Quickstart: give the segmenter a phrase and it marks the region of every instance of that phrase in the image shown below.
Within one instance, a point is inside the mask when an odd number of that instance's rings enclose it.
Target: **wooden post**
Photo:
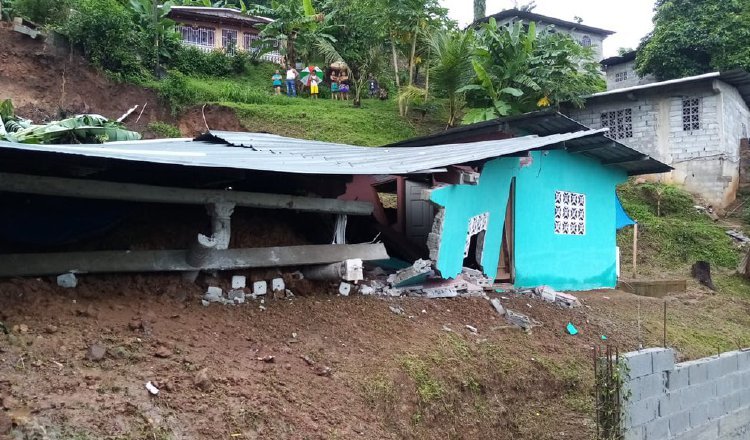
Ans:
[[[638,222],[634,223],[633,247],[633,279],[637,278],[637,262],[638,240]]]

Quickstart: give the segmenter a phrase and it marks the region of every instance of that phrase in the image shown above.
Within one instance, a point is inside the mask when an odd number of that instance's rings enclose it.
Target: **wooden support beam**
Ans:
[[[226,190],[206,190],[101,181],[5,173],[0,173],[0,191],[56,196],[125,201],[183,204],[205,204],[230,203],[239,206],[270,209],[288,209],[300,211],[357,215],[370,215],[374,209],[372,203],[368,202],[262,193],[243,192]]]
[[[641,155],[626,157],[627,158],[618,159],[607,161],[603,161],[601,165],[616,165],[634,162],[638,162],[643,161],[649,159],[649,156],[644,154],[639,154]]]
[[[218,250],[212,250],[208,257],[195,266],[189,263],[188,250],[131,251],[104,251],[34,254],[10,254],[0,255],[0,277],[56,275],[69,272],[78,273],[159,272],[209,270],[223,270],[328,264],[351,259],[374,260],[389,259],[383,243],[373,244],[333,245],[314,245],[279,247]],[[195,264],[195,260],[189,260]]]

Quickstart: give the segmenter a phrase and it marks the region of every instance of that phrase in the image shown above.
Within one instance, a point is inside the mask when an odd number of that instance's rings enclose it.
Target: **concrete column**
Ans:
[[[219,202],[207,205],[207,213],[211,216],[212,226],[212,235],[211,239],[216,243],[214,249],[224,250],[228,249],[231,236],[231,216],[233,213],[235,207],[235,203]]]

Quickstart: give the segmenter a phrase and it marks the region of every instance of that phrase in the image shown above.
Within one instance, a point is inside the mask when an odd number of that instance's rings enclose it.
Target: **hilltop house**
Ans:
[[[498,24],[505,25],[520,22],[527,24],[531,22],[535,22],[539,30],[546,29],[553,32],[559,32],[567,34],[584,47],[591,47],[595,54],[596,60],[603,60],[603,43],[606,38],[615,32],[574,22],[568,21],[531,12],[515,9],[508,9],[481,19],[477,22],[485,22],[490,18],[494,18]]]
[[[259,26],[273,21],[267,18],[247,15],[236,9],[227,8],[189,6],[172,6],[168,16],[177,23],[177,30],[181,37],[183,44],[205,51],[221,50],[228,53],[232,53],[237,50],[244,51],[255,51],[260,50],[255,43],[259,38]],[[282,58],[277,49],[262,55],[262,59],[273,62],[282,63]],[[273,42],[274,46],[278,48],[278,42]]]
[[[604,64],[608,79],[609,90],[589,96],[583,109],[568,108],[566,112],[569,116],[587,126],[595,128],[608,127],[612,138],[658,159],[674,168],[671,173],[659,176],[660,180],[677,184],[698,195],[715,207],[725,207],[735,200],[738,187],[745,182],[740,181],[741,170],[748,167],[741,163],[741,145],[746,145],[750,124],[750,74],[744,71],[718,72],[656,83],[652,77],[638,78],[634,70],[634,55],[605,59]]]

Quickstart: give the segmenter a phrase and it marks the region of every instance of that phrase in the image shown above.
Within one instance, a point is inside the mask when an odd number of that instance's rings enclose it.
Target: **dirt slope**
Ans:
[[[85,113],[97,113],[107,117],[116,119],[134,105],[146,106],[139,122],[135,124],[137,114],[129,119],[127,125],[132,129],[144,131],[149,122],[160,120],[169,120],[169,113],[160,105],[155,92],[132,85],[116,83],[95,70],[82,57],[75,55],[65,55],[64,51],[10,30],[8,23],[0,23],[0,99],[11,98],[19,115],[41,122],[57,119],[61,116]]]

